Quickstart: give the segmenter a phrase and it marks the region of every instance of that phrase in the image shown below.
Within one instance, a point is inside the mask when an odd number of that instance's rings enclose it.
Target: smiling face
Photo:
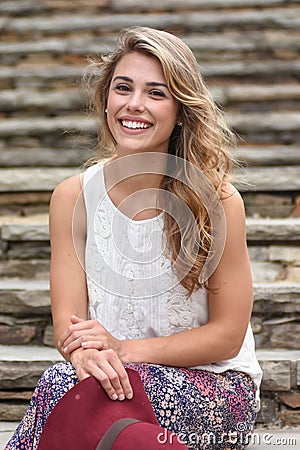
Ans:
[[[107,104],[107,119],[109,128],[117,144],[116,149],[119,155],[148,151],[159,152],[168,152],[169,139],[176,124],[178,112],[178,103],[169,92],[160,62],[155,58],[139,53],[130,53],[123,56],[116,66],[109,89]]]

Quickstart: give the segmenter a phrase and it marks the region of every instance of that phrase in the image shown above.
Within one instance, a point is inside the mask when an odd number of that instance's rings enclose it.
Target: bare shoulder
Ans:
[[[52,194],[50,204],[50,214],[53,209],[64,207],[62,208],[74,208],[75,205],[80,195],[82,189],[81,182],[81,174],[77,174],[61,182],[55,189]]]
[[[243,199],[241,195],[237,189],[231,184],[231,183],[227,182],[223,184],[222,188],[221,199],[224,209],[228,210],[229,209],[234,208],[240,209],[244,211],[244,204]]]
[[[50,203],[49,216],[50,234],[52,235],[54,230],[64,229],[65,227],[69,228],[73,222],[75,210],[82,213],[84,206],[84,202],[81,195],[82,190],[80,173],[61,182],[55,189],[52,194]],[[77,214],[77,216],[84,216],[81,214]]]
[[[222,205],[226,220],[226,226],[228,239],[231,235],[235,241],[238,235],[245,236],[246,230],[246,220],[245,209],[243,199],[241,195],[237,189],[230,183],[226,183],[223,187],[222,192]]]
[[[78,196],[81,190],[81,174],[77,174],[73,176],[64,180],[60,183],[57,186],[54,190],[52,196],[52,198],[57,199],[55,198],[65,197],[63,198],[70,197],[68,198],[76,197]]]

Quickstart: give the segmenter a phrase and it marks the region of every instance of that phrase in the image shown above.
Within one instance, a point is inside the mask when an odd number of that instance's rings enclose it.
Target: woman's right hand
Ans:
[[[115,351],[111,349],[104,350],[88,349],[79,348],[71,353],[70,360],[76,371],[77,376],[80,381],[92,375],[98,380],[109,397],[113,400],[124,400],[125,398],[130,399],[133,397],[133,391],[129,381],[128,375],[121,361]]]

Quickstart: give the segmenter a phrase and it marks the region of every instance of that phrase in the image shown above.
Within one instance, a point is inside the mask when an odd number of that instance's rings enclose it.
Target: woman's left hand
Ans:
[[[117,354],[120,349],[120,341],[112,336],[97,320],[83,320],[74,315],[70,317],[71,323],[61,335],[58,343],[59,347],[64,354],[70,354],[75,350],[79,348],[85,348],[101,350],[113,349]]]

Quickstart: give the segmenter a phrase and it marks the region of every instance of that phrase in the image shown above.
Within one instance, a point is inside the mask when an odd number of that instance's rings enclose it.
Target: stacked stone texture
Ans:
[[[241,138],[235,153],[244,166],[237,170],[236,186],[241,190],[246,206],[249,250],[254,282],[254,308],[252,320],[259,357],[265,372],[262,393],[262,410],[258,419],[260,424],[300,424],[300,338],[300,141],[299,88],[300,10],[299,0],[236,0],[184,1],[173,0],[145,2],[141,0],[26,0],[22,1],[6,0],[0,3],[1,55],[0,80],[0,271],[2,275],[0,285],[0,420],[18,420],[27,404],[30,393],[41,371],[59,357],[54,351],[48,286],[49,264],[48,206],[52,190],[60,181],[78,172],[82,163],[95,154],[97,120],[87,113],[87,96],[81,85],[81,78],[87,65],[87,56],[111,51],[119,28],[135,25],[151,26],[168,30],[183,38],[195,54],[216,102],[224,109],[227,120]]]

